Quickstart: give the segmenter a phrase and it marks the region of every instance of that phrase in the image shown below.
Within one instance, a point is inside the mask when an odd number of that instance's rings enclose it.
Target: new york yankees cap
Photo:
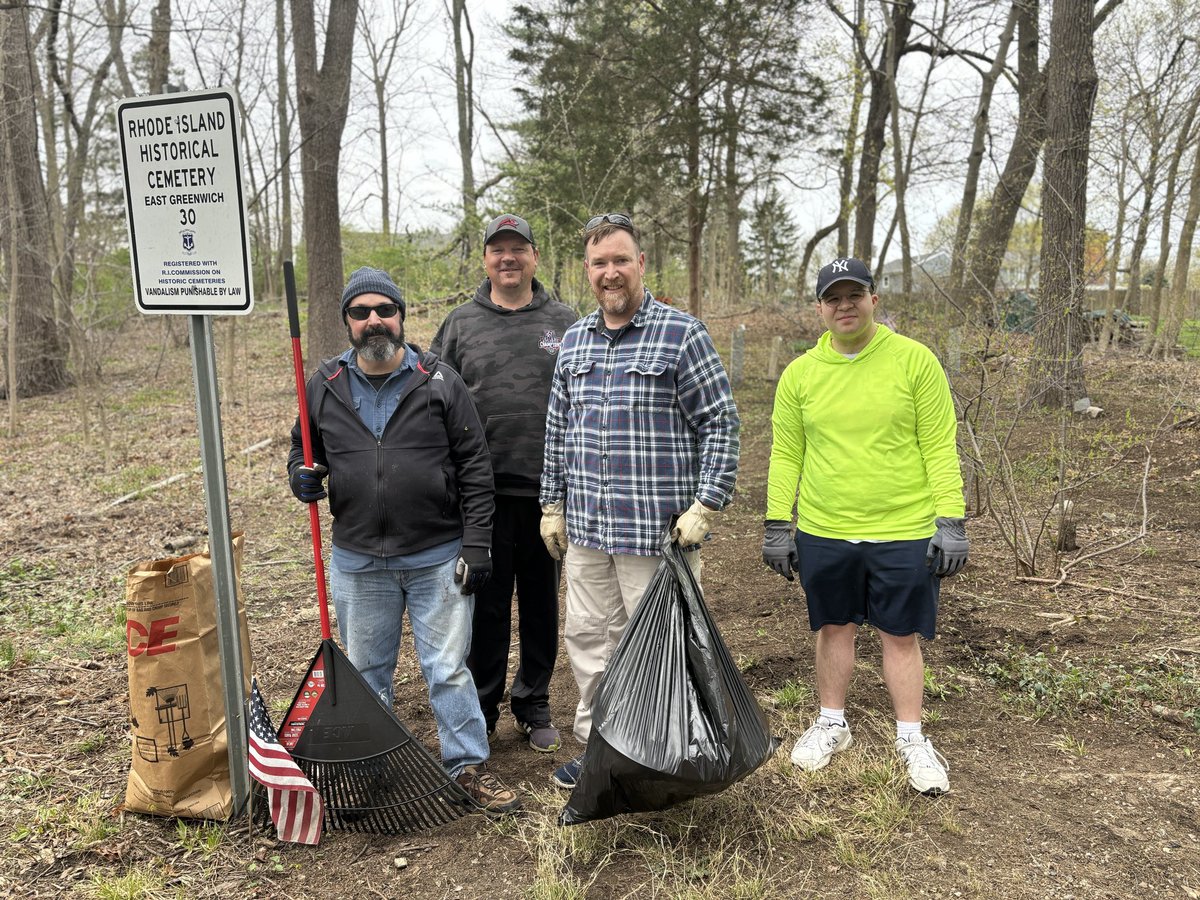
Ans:
[[[536,245],[530,225],[526,220],[518,216],[510,214],[502,214],[491,221],[486,228],[484,236],[485,247],[495,236],[503,232],[513,232],[536,247]]]
[[[839,281],[849,280],[867,287],[869,291],[874,292],[874,279],[868,266],[859,259],[848,257],[839,257],[821,268],[818,274],[816,284],[816,293],[817,299],[821,299],[830,286]]]

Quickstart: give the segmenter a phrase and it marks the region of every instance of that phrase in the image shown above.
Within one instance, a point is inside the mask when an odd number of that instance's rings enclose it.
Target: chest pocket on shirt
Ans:
[[[597,373],[593,373],[596,361],[588,359],[570,361],[563,366],[567,375],[566,386],[572,407],[576,408],[598,404],[601,400],[602,388],[597,382]]]
[[[675,397],[675,388],[673,375],[668,372],[668,364],[666,360],[658,359],[635,359],[626,366],[620,381],[620,401],[633,408],[658,409],[668,408],[674,405]]]

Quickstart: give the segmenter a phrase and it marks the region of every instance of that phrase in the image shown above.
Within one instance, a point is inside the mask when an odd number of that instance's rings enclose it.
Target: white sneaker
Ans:
[[[936,751],[928,738],[921,735],[909,739],[897,738],[895,744],[896,750],[906,765],[910,786],[919,793],[935,795],[949,791],[948,765],[944,757]]]
[[[790,758],[793,764],[806,771],[816,771],[828,765],[833,754],[851,746],[853,742],[849,727],[844,724],[839,725],[831,723],[826,719],[819,717],[814,723],[797,741],[793,748]]]

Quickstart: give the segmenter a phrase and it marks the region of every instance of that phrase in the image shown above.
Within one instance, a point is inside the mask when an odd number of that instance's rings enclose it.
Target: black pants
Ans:
[[[515,582],[519,622],[519,664],[510,692],[511,709],[516,719],[533,724],[550,723],[549,688],[557,656],[558,636],[558,592],[560,564],[547,553],[539,531],[541,512],[537,497],[496,495],[492,537],[493,574],[485,587],[476,593],[471,648],[467,661],[475,683],[480,703],[489,731],[497,724],[506,681],[512,626],[513,591]]]

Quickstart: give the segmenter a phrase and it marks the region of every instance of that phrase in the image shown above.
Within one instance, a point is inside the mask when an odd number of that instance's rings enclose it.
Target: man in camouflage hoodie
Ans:
[[[538,499],[544,447],[545,421],[551,381],[562,335],[578,317],[572,309],[552,299],[535,276],[539,256],[532,231],[525,219],[507,213],[492,220],[485,230],[483,260],[486,276],[470,302],[452,310],[441,326],[430,348],[460,373],[483,421],[495,477],[496,507],[492,536],[493,574],[486,586],[476,592],[471,651],[468,660],[490,737],[494,735],[507,678],[513,590],[515,582],[519,617],[519,666],[510,689],[510,704],[517,726],[534,750],[550,753],[558,749],[561,740],[549,714],[549,686],[557,655],[559,563],[548,554],[539,532],[541,512]]]

